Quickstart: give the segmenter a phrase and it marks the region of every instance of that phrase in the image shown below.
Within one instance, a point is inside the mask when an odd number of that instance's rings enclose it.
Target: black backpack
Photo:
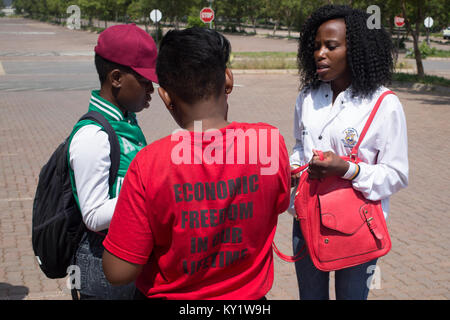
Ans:
[[[53,279],[67,277],[67,268],[71,265],[82,236],[86,230],[81,214],[72,192],[67,155],[69,138],[66,138],[58,147],[40,171],[38,184],[33,204],[32,225],[32,246],[40,267],[47,277]],[[103,115],[95,111],[90,111],[78,120],[92,120],[101,125],[108,135],[111,148],[110,154],[111,164],[109,175],[109,187],[113,185],[116,179],[120,162],[120,148],[119,141],[115,132]]]

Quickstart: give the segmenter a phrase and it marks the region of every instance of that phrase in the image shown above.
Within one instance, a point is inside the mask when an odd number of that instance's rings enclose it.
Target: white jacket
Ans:
[[[308,163],[313,156],[312,149],[324,151],[331,151],[340,156],[348,156],[352,148],[357,142],[363,128],[378,98],[388,88],[380,87],[369,99],[353,98],[349,88],[337,96],[333,105],[332,100],[333,93],[328,83],[323,83],[317,90],[302,90],[298,96],[295,107],[294,128],[294,134],[296,141],[290,160],[291,165],[302,165]],[[352,182],[355,189],[361,192],[369,200],[381,200],[383,211],[386,219],[389,211],[389,197],[394,193],[407,186],[409,169],[408,160],[407,133],[406,120],[402,106],[397,96],[392,94],[385,97],[364,139],[359,148],[358,157],[364,162],[360,164],[360,173]],[[293,214],[293,202],[288,211]]]

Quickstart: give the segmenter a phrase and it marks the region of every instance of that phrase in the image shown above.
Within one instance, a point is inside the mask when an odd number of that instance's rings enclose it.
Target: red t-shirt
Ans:
[[[263,123],[251,124],[233,122],[223,129],[204,132],[189,132],[184,130],[155,142],[140,151],[130,165],[121,190],[114,215],[104,245],[110,253],[128,262],[145,265],[136,282],[137,288],[148,297],[174,299],[260,299],[269,291],[273,282],[273,258],[271,245],[276,229],[278,214],[288,209],[290,186],[290,165],[284,139],[276,128]]]

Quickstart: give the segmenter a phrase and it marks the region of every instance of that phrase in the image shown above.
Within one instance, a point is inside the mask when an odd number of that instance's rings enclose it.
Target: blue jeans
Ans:
[[[76,263],[80,268],[80,281],[81,287],[79,291],[82,299],[105,300],[130,300],[134,299],[135,287],[134,283],[123,286],[113,286],[109,283],[104,274],[102,264],[102,257],[104,249],[102,242],[105,238],[89,231],[84,234],[76,254]]]
[[[368,267],[376,265],[377,259],[375,259],[366,263],[352,267],[335,271],[335,288],[337,300],[367,300],[369,289],[367,282],[372,273]],[[308,253],[304,258],[295,262],[295,266],[299,290],[299,295],[301,300],[329,300],[329,272],[324,272],[317,269],[310,258]],[[304,246],[304,239],[298,221],[294,220],[293,227],[293,244],[294,254],[298,252]]]

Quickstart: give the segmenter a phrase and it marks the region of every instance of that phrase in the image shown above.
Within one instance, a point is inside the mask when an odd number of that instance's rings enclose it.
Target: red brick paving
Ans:
[[[450,259],[447,245],[450,239],[449,224],[448,176],[450,172],[447,162],[449,156],[448,141],[450,134],[448,125],[450,96],[409,92],[393,86],[403,103],[408,123],[410,168],[410,186],[392,197],[391,212],[388,222],[393,242],[393,250],[378,263],[381,273],[381,289],[372,290],[368,299],[450,299]],[[64,92],[34,92],[10,93],[0,92],[0,162],[0,298],[52,299],[69,298],[64,280],[47,280],[36,264],[31,247],[30,236],[32,201],[40,168],[58,143],[68,134],[73,123],[87,108],[89,91],[68,91]],[[279,127],[290,150],[293,146],[292,127],[292,115],[297,89],[297,78],[293,75],[237,75],[234,81],[243,87],[236,87],[230,97],[229,119],[240,121],[264,121]],[[149,141],[171,133],[176,126],[157,96],[153,98],[151,109],[139,115],[140,123]],[[272,299],[299,299],[293,265],[275,258],[275,283],[268,297]],[[276,238],[278,246],[286,252],[290,252],[292,220],[288,214],[281,215]]]
[[[450,252],[447,247],[450,240],[449,160],[450,118],[450,94],[439,92],[420,92],[397,86],[393,86],[404,106],[408,125],[410,172],[410,186],[393,196],[388,224],[394,246],[390,253],[379,260],[381,275],[381,289],[371,290],[368,299],[450,299]],[[71,299],[64,280],[48,280],[37,266],[31,246],[31,220],[32,202],[40,169],[56,146],[68,135],[75,121],[86,111],[90,93],[86,91],[0,92],[0,199],[0,299]],[[289,149],[293,147],[292,127],[294,106],[298,87],[297,77],[293,74],[242,74],[235,72],[235,89],[230,96],[229,120],[254,122],[263,121],[279,127]],[[171,133],[177,127],[158,97],[154,95],[151,108],[138,116],[148,141],[155,140]],[[298,294],[293,264],[284,262],[275,257],[275,283],[268,295],[268,299],[298,299]],[[276,238],[277,244],[282,251],[290,254],[292,219],[287,213],[280,217]],[[78,32],[80,44],[68,43],[64,36],[57,40],[55,48],[63,50],[88,50],[96,36],[91,34]],[[5,46],[1,38],[2,49],[27,50],[27,43],[21,42]],[[48,42],[35,43],[37,50],[49,48]],[[44,25],[46,29],[65,31],[58,27]],[[25,57],[37,61],[43,57]],[[330,297],[334,298],[332,280]]]

